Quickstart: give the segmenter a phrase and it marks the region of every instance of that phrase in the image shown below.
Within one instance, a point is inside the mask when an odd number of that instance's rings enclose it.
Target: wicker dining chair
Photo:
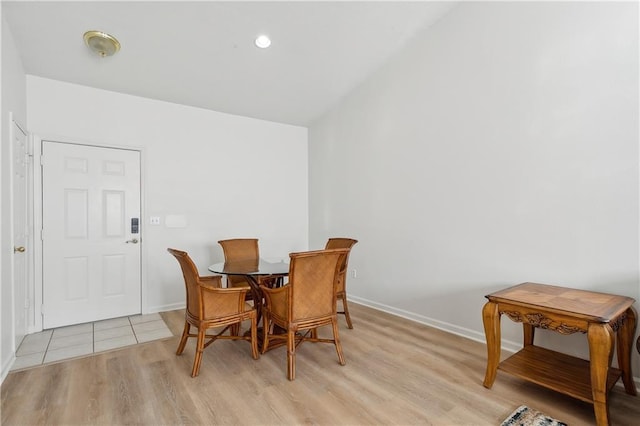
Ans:
[[[348,308],[346,289],[347,272],[350,249],[359,241],[351,238],[329,238],[324,249],[348,248],[349,250],[340,267],[338,278],[337,290],[336,297],[342,301],[343,311],[338,311],[338,313],[344,315],[349,329],[353,329],[352,323]]]
[[[261,286],[266,302],[263,306],[264,327],[262,353],[268,349],[270,340],[286,340],[287,350],[287,376],[289,380],[295,380],[295,367],[296,347],[303,341],[330,343],[335,345],[340,365],[346,365],[339,338],[336,307],[336,276],[344,258],[348,253],[348,249],[337,249],[290,253],[289,280],[283,287],[273,288]],[[316,331],[318,327],[332,325],[333,338],[319,338]],[[276,326],[287,332],[282,334],[273,334]]]
[[[191,376],[196,377],[199,373],[203,350],[217,339],[248,340],[251,345],[252,357],[258,360],[257,319],[257,311],[244,300],[249,287],[221,288],[221,276],[199,276],[197,268],[187,253],[179,250],[168,248],[167,250],[178,260],[184,277],[186,292],[185,326],[176,354],[180,356],[183,352],[189,337],[197,337],[195,356]],[[251,330],[249,336],[227,335],[223,335],[229,328],[246,320],[251,320]],[[225,327],[215,334],[207,334],[207,330],[219,327]],[[191,325],[197,329],[197,333],[191,333]]]
[[[234,239],[227,239],[218,241],[223,251],[225,262],[232,261],[255,261],[257,266],[259,259],[259,248],[258,239],[250,238],[238,238]],[[237,287],[252,286],[247,277],[240,275],[227,275],[227,286],[232,288]],[[237,335],[240,331],[240,324],[232,326],[232,334]],[[245,296],[247,301],[253,300],[254,296],[253,292],[247,292]],[[258,276],[256,285],[261,281]],[[258,312],[259,318],[262,312]]]
[[[228,239],[218,241],[223,250],[225,261],[237,261],[252,260],[259,261],[259,248],[258,239],[239,238],[237,239]],[[227,287],[246,286],[250,284],[245,276],[232,275],[227,277]],[[268,277],[258,277],[258,284],[264,284],[272,287],[282,283],[283,276],[270,276]],[[251,300],[251,293],[247,293],[248,300]]]

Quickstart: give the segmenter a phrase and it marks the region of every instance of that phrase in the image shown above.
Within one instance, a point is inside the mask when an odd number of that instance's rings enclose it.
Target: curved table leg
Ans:
[[[607,384],[608,372],[611,364],[615,334],[609,324],[591,323],[588,329],[588,335],[590,358],[590,370],[592,393],[596,422],[600,426],[609,424],[609,412],[607,390]]]
[[[256,321],[258,325],[262,317],[262,304],[263,306],[262,297],[263,299],[262,292],[260,289],[258,281],[255,276],[251,275],[245,275],[247,282],[250,284],[252,297],[254,305],[257,311],[257,317]]]
[[[633,344],[633,338],[635,334],[637,317],[634,309],[631,306],[626,312],[626,317],[617,332],[617,353],[618,365],[622,372],[622,378],[626,393],[632,395],[636,395],[637,394],[635,385],[632,374],[630,361]]]
[[[266,320],[263,319],[263,309],[264,304],[263,297],[263,293],[260,287],[260,276],[254,275],[245,275],[250,286],[255,308],[257,311],[257,319],[256,317],[258,340],[258,344],[260,352],[263,353],[273,348],[278,347],[286,343],[285,341],[275,341],[266,339],[269,343],[269,347],[265,348],[264,345],[265,337],[269,330],[269,324],[265,324]],[[273,333],[278,334],[284,330],[275,325],[273,327]],[[259,323],[263,320],[263,324]]]
[[[491,388],[495,380],[498,366],[500,360],[501,344],[500,315],[498,311],[498,304],[491,302],[487,302],[483,308],[483,322],[487,344],[487,351],[488,355],[486,372],[483,384],[486,388]]]

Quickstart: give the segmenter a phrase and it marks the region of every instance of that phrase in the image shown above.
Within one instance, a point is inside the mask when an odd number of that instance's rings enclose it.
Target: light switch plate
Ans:
[[[160,217],[155,216],[151,216],[153,217],[150,217],[150,225],[160,225]]]

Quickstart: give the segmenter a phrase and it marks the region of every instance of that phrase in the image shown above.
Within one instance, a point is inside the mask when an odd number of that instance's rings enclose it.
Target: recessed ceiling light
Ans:
[[[270,38],[268,36],[264,35],[259,35],[255,40],[255,45],[260,48],[267,48],[270,46],[271,42]]]

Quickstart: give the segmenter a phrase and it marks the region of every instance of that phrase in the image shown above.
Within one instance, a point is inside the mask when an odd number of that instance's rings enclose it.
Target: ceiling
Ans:
[[[453,2],[337,1],[246,2],[242,1],[151,2],[81,1],[66,2],[2,1],[2,15],[10,29],[27,74],[123,93],[282,123],[306,126],[330,108],[405,45],[410,38],[433,23],[453,7]],[[99,30],[115,36],[123,46],[120,52],[111,57],[101,58],[84,46],[83,35],[87,30]],[[258,49],[254,44],[255,37],[262,33],[270,35],[273,44],[267,49]]]

